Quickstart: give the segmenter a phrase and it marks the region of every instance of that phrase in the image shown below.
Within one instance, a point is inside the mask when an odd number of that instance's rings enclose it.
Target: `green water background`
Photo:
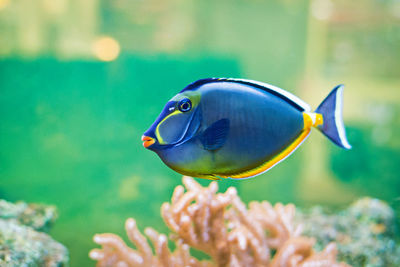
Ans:
[[[239,77],[264,81],[291,91],[316,107],[336,84],[345,83],[344,116],[352,151],[345,151],[334,146],[318,132],[313,133],[295,154],[270,171],[254,179],[239,181],[225,180],[218,182],[222,191],[231,186],[236,186],[243,200],[266,200],[306,206],[317,204],[339,207],[365,195],[382,198],[399,211],[400,183],[400,6],[398,1],[330,1],[326,0],[304,1],[219,0],[189,1],[178,0],[162,1],[93,0],[83,1],[34,1],[22,2],[1,0],[0,8],[0,197],[12,201],[38,202],[57,205],[60,216],[51,233],[54,238],[67,246],[70,251],[71,266],[93,266],[87,255],[90,249],[96,247],[91,238],[95,233],[110,232],[124,235],[123,225],[126,218],[134,216],[140,228],[151,226],[162,232],[167,232],[159,213],[161,203],[169,200],[174,187],[181,183],[181,176],[166,167],[155,154],[143,148],[140,138],[170,98],[190,82],[205,77]],[[120,44],[121,52],[112,62],[102,62],[93,54],[93,42],[100,36],[110,36]]]

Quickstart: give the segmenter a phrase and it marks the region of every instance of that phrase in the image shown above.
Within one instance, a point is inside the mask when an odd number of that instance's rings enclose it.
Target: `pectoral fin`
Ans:
[[[216,150],[222,147],[225,143],[227,139],[229,131],[229,120],[227,119],[221,119],[215,122],[210,126],[201,134],[200,139],[205,149],[210,150]]]

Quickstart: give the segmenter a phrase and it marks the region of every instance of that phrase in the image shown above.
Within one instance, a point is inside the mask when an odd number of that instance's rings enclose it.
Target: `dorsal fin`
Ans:
[[[243,79],[227,78],[205,78],[207,79],[202,79],[194,82],[185,87],[181,92],[181,93],[188,90],[193,90],[204,84],[216,82],[229,82],[242,84],[252,86],[277,96],[283,99],[301,111],[312,111],[309,105],[296,96],[278,87],[269,84],[256,81]]]
[[[209,83],[214,82],[219,80],[219,78],[204,78],[206,79],[201,79],[191,83],[188,85],[183,89],[179,92],[181,93],[185,91],[188,91],[193,90],[197,88],[202,85]]]
[[[227,78],[225,81],[243,84],[252,86],[267,92],[275,95],[287,101],[297,108],[301,111],[310,111],[311,109],[309,105],[296,96],[278,87],[265,83],[252,80],[241,79]]]

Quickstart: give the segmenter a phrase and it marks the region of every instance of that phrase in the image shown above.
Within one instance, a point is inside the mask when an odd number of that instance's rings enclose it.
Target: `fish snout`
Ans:
[[[154,138],[147,136],[143,135],[141,139],[143,141],[143,145],[146,149],[147,148],[153,144],[154,144],[156,140]]]

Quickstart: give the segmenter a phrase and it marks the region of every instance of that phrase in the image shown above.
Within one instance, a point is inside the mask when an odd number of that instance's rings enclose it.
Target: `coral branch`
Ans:
[[[94,241],[102,246],[102,249],[91,250],[90,257],[98,262],[96,266],[135,266],[176,267],[180,266],[203,267],[224,266],[237,267],[241,266],[256,267],[266,266],[273,267],[324,267],[343,267],[348,265],[336,262],[337,251],[334,244],[329,244],[321,253],[313,250],[314,239],[300,236],[302,227],[293,223],[295,208],[293,204],[285,205],[279,203],[274,206],[267,202],[251,202],[248,209],[240,199],[235,189],[230,187],[225,193],[217,193],[218,187],[217,182],[211,182],[208,187],[202,187],[193,179],[189,177],[183,177],[183,183],[187,191],[181,186],[177,186],[174,191],[170,203],[164,203],[161,208],[161,215],[166,224],[172,232],[170,237],[175,243],[175,249],[172,253],[169,248],[167,236],[158,233],[151,228],[146,228],[145,233],[151,241],[154,250],[154,254],[146,238],[139,231],[133,219],[128,219],[125,226],[130,241],[135,245],[136,249],[129,248],[118,236],[111,234],[102,234],[94,236]],[[202,251],[211,257],[212,261],[200,261],[190,255],[190,247]],[[276,251],[275,256],[271,256],[271,250]]]
[[[140,232],[137,228],[135,220],[130,217],[126,222],[125,226],[127,234],[130,240],[135,245],[136,249],[129,248],[119,236],[112,234],[101,234],[95,235],[94,240],[97,244],[101,245],[103,249],[94,249],[89,253],[90,258],[97,261],[97,267],[113,266],[122,267],[148,267],[152,266],[157,267],[178,267],[182,266],[199,267],[213,266],[205,261],[199,261],[191,256],[189,246],[180,240],[176,241],[176,249],[172,254],[168,247],[168,240],[165,234],[160,234],[152,228],[146,228],[145,232],[151,241],[155,251],[154,256],[152,250],[146,238]]]

